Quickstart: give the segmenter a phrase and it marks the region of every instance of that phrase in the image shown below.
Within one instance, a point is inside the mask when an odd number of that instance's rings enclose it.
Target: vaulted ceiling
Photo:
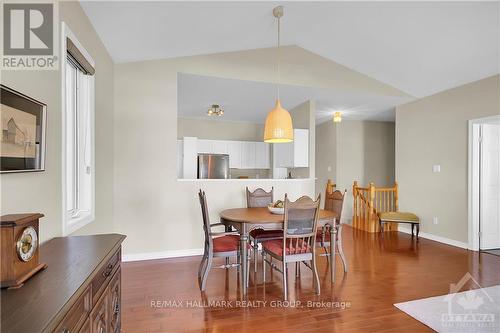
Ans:
[[[282,2],[285,8],[285,15],[282,21],[282,39],[284,45],[296,45],[388,84],[416,97],[422,97],[492,75],[500,72],[500,43],[499,2]],[[275,45],[275,22],[271,12],[276,2],[102,2],[90,2],[82,1],[81,4],[116,63],[270,47]]]

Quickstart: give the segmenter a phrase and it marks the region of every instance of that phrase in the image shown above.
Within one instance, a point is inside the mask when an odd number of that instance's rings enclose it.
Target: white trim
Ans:
[[[479,238],[479,228],[480,230],[479,222],[479,205],[474,203],[474,192],[479,190],[479,172],[475,172],[479,166],[479,152],[474,150],[474,142],[478,137],[478,129],[481,124],[492,123],[496,123],[500,122],[500,116],[492,116],[470,120],[468,122],[468,245],[467,243],[469,249],[476,251],[480,251]]]
[[[452,246],[453,246],[465,249],[469,249],[469,248],[467,243],[439,236],[423,232],[419,232],[419,237],[438,242]],[[408,226],[399,225],[398,227],[398,231],[401,232],[408,234],[411,234],[411,230]]]
[[[198,256],[203,254],[203,248],[197,249],[172,250],[156,252],[152,252],[131,254],[126,254],[122,255],[122,262],[129,262],[147,260],[163,259],[170,258],[174,258],[192,256]]]
[[[68,220],[66,197],[66,150],[65,141],[66,133],[66,81],[65,72],[66,60],[67,54],[66,39],[68,36],[79,49],[89,62],[95,67],[95,63],[93,59],[90,55],[78,40],[65,22],[61,22],[61,43],[60,52],[61,66],[60,70],[61,74],[61,128],[61,172],[62,178],[61,182],[62,204],[62,235],[66,236],[72,233],[95,220],[95,77],[93,76],[90,82],[92,91],[90,103],[90,110],[91,151],[91,212],[78,218]]]

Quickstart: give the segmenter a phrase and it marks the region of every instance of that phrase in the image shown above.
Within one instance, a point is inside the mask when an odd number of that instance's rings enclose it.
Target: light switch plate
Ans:
[[[432,169],[434,173],[440,173],[441,169],[440,165],[433,165]]]
[[[439,221],[438,217],[433,217],[433,224],[436,225],[440,222]]]

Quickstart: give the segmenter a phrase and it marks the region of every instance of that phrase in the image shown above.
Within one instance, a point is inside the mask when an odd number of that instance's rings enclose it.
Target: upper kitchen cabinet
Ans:
[[[309,167],[309,129],[294,129],[294,141],[290,143],[286,143],[274,144],[273,148],[275,151],[275,159],[276,157],[275,167],[290,168]]]
[[[268,169],[271,167],[270,158],[270,145],[269,143],[261,142],[256,142],[255,153],[255,168],[258,169]]]

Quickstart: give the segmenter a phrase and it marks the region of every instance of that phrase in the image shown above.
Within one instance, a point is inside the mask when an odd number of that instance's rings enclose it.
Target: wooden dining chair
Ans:
[[[310,197],[304,196],[291,203],[285,195],[284,212],[284,226],[282,239],[269,240],[262,242],[262,254],[264,266],[263,273],[263,282],[265,283],[266,262],[271,268],[283,273],[283,292],[284,300],[287,300],[287,264],[293,262],[300,264],[303,263],[313,271],[313,287],[315,287],[316,294],[320,295],[320,286],[319,277],[317,272],[315,251],[316,233],[320,201],[320,195],[315,202]],[[282,262],[281,267],[279,267],[265,257],[268,256]]]
[[[208,207],[205,192],[201,190],[199,192],[199,199],[202,213],[204,236],[204,253],[199,266],[198,275],[198,282],[201,291],[205,291],[208,274],[211,268],[228,268],[237,267],[241,268],[240,241],[239,232],[213,232],[211,228],[224,225],[221,223],[217,223],[211,224],[209,218]],[[231,257],[237,257],[237,262],[231,264],[227,259],[225,264],[220,266],[212,267],[213,259],[215,257],[224,257],[228,259]]]
[[[255,229],[249,232],[249,238],[252,245],[253,250],[254,266],[254,272],[257,272],[258,244],[266,240],[279,239],[283,237],[283,230],[271,230]],[[273,202],[273,194],[274,188],[272,187],[270,192],[267,192],[261,188],[257,188],[254,192],[250,192],[247,186],[246,188],[247,208],[251,208],[266,207]]]
[[[345,256],[343,251],[342,240],[342,226],[341,221],[344,199],[347,191],[342,192],[338,190],[334,190],[329,182],[326,187],[324,209],[326,210],[333,211],[336,215],[336,220],[333,232],[335,236],[335,254],[331,255],[328,250],[330,247],[330,230],[331,226],[327,224],[327,225],[318,228],[316,240],[317,240],[316,245],[322,247],[325,253],[319,256],[326,256],[328,260],[331,256],[333,259],[328,261],[333,265],[336,265],[335,255],[339,254],[341,258],[345,273],[348,270]],[[335,280],[333,276],[331,280]]]

